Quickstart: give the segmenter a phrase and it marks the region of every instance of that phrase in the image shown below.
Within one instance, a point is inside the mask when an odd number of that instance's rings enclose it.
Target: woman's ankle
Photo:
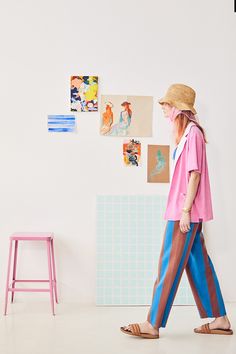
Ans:
[[[150,328],[151,328],[157,331],[160,329],[158,328],[157,328],[154,326],[147,320],[148,325],[149,323]]]

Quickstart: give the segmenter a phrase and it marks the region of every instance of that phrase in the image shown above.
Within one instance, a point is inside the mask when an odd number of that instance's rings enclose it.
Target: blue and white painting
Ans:
[[[75,132],[76,130],[76,123],[75,116],[73,115],[48,115],[48,132]]]

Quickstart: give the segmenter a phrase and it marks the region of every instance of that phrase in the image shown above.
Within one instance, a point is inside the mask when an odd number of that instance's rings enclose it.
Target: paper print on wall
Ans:
[[[71,76],[71,111],[82,112],[87,112],[98,111],[98,76]]]
[[[75,132],[76,130],[76,125],[75,116],[73,115],[48,115],[48,132]]]
[[[148,145],[148,151],[147,178],[147,182],[156,183],[168,183],[169,181],[169,146],[167,145]]]
[[[153,193],[152,195],[97,195],[96,200],[96,301],[97,305],[146,305],[150,305],[152,298],[153,285],[157,276],[157,258],[161,251],[163,234],[166,226],[166,221],[163,217],[166,207],[167,197],[163,195],[158,195]],[[184,271],[173,305],[193,305],[195,303],[187,277]]]
[[[123,144],[123,152],[124,164],[127,166],[138,166],[140,165],[141,151],[141,144],[138,140],[132,139],[128,140],[125,140]]]
[[[153,97],[147,96],[129,96],[107,95],[102,95],[101,100],[101,120],[100,131],[101,135],[112,136],[152,136],[152,126],[153,104]]]

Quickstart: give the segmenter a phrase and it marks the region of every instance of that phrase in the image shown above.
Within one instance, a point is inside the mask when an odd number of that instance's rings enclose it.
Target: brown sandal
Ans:
[[[221,328],[211,329],[210,330],[209,323],[205,323],[207,324],[203,324],[200,329],[194,328],[194,332],[196,333],[203,334],[219,334],[228,335],[232,335],[233,333],[232,329],[225,329]]]
[[[142,337],[142,338],[155,339],[159,338],[159,334],[153,335],[149,333],[141,333],[139,324],[137,323],[129,324],[129,326],[132,328],[130,329],[126,329],[124,328],[125,326],[120,327],[120,330],[125,333],[130,335]]]

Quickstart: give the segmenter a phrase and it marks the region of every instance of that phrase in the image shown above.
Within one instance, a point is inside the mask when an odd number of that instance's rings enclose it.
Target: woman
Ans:
[[[113,106],[112,102],[107,101],[106,104],[106,109],[104,113],[102,115],[103,120],[103,124],[100,131],[102,135],[103,134],[104,135],[109,132],[113,123],[113,112],[112,110]]]
[[[131,123],[132,111],[130,107],[131,103],[126,101],[125,101],[120,105],[124,108],[123,109],[120,113],[119,123],[115,124],[109,134],[109,135],[120,136],[127,136],[128,132],[128,129]]]
[[[210,258],[207,252],[202,229],[202,222],[213,219],[211,196],[205,145],[206,141],[205,133],[195,116],[196,112],[194,107],[195,97],[195,92],[191,87],[181,84],[173,84],[169,88],[164,98],[160,100],[164,114],[173,125],[173,129],[176,145],[173,156],[174,164],[167,205],[164,217],[167,221],[164,236],[159,262],[158,275],[154,285],[151,305],[145,322],[131,324],[127,326],[120,327],[121,331],[127,334],[149,338],[159,338],[159,327],[165,327],[184,268],[185,268],[199,313],[201,318],[215,318],[211,323],[207,323],[193,330],[197,333],[220,334],[233,334],[226,311],[217,276]]]

